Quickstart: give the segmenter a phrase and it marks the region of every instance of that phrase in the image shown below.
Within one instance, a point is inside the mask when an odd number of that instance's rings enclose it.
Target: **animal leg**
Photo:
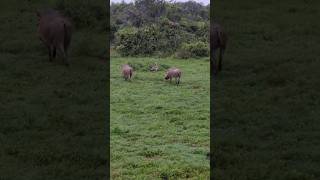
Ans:
[[[179,85],[180,81],[180,77],[176,78],[176,84]]]
[[[220,72],[222,69],[222,62],[224,53],[224,49],[222,48],[220,48],[219,60],[218,69]]]
[[[213,71],[213,74],[216,75],[217,74],[217,70],[216,63],[217,65],[216,61],[215,52],[217,50],[213,49],[212,48],[211,59],[211,71]]]
[[[53,55],[52,53],[54,59],[56,56],[56,48],[54,46],[53,51]]]
[[[52,61],[53,57],[52,59],[53,53],[53,46],[48,46],[49,60],[51,63]]]
[[[66,66],[69,66],[69,62],[67,58],[66,53],[65,53],[63,45],[59,45],[59,52],[61,55],[64,61]]]

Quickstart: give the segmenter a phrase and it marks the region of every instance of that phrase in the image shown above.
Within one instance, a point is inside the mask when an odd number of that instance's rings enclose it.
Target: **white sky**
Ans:
[[[203,3],[201,4],[206,5],[210,4],[210,0],[192,0],[200,3]],[[122,0],[110,0],[110,3],[117,3],[122,2]],[[190,0],[175,0],[173,1],[180,2],[185,2]],[[135,0],[123,0],[126,2],[132,2]]]

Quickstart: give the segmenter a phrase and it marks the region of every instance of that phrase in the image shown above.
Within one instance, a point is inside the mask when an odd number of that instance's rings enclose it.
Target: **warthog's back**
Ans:
[[[133,69],[133,68],[126,64],[122,66],[122,72],[124,75],[130,73],[132,73]]]
[[[177,68],[170,68],[167,72],[167,76],[170,77],[180,77],[181,75],[181,70]]]
[[[131,77],[133,73],[133,68],[128,65],[123,65],[122,68],[122,72],[123,76],[127,81],[127,79],[131,79]]]

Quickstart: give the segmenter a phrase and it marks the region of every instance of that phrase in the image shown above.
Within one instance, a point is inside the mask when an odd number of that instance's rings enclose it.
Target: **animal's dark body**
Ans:
[[[210,40],[211,48],[211,55],[210,53],[211,59],[211,68],[215,75],[216,74],[222,70],[222,64],[223,58],[227,43],[227,36],[221,25],[214,23],[211,26]],[[216,57],[216,52],[218,49],[220,50],[218,63]]]
[[[36,12],[39,19],[38,26],[38,32],[40,39],[45,45],[48,49],[49,53],[49,59],[51,62],[54,57],[55,59],[56,53],[57,53],[61,55],[66,65],[70,65],[69,64],[67,57],[67,52],[71,41],[72,31],[72,26],[69,20],[61,15],[59,12],[51,9],[47,10],[41,11]]]

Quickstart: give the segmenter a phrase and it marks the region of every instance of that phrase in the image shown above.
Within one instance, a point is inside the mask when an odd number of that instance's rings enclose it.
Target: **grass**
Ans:
[[[108,171],[107,164],[108,160],[106,134],[107,94],[106,90],[108,81],[107,76],[107,61],[90,56],[75,53],[77,49],[81,49],[82,34],[88,31],[76,29],[71,46],[70,59],[71,65],[68,69],[59,58],[50,64],[46,49],[41,43],[36,33],[36,20],[35,11],[44,4],[52,7],[53,3],[49,4],[44,1],[42,5],[33,1],[29,2],[22,2],[15,0],[9,2],[1,2],[0,53],[0,147],[0,179],[8,180],[13,179],[105,179]],[[91,36],[95,41],[105,35],[95,32],[97,34]],[[94,51],[104,51],[101,47]]]
[[[112,57],[111,62],[111,144],[111,179],[208,179],[210,174],[209,169],[209,161],[206,156],[209,151],[209,107],[210,103],[209,94],[209,63],[208,59],[194,60],[181,60],[169,58],[162,59],[152,58],[130,58]],[[164,77],[165,69],[172,66],[180,68],[183,72],[180,85],[178,86],[173,83],[165,82]],[[121,75],[120,64],[128,63],[135,67],[135,72],[132,81],[125,81]],[[154,62],[158,62],[162,68],[160,71],[153,73],[148,71],[146,67]]]
[[[245,180],[256,179],[320,179],[320,145],[318,140],[320,136],[319,110],[320,104],[319,98],[320,94],[320,63],[319,59],[320,25],[317,20],[320,16],[319,1],[313,1],[253,1],[249,0],[243,1],[232,0],[227,2],[219,1],[215,2],[214,11],[215,18],[224,26],[229,36],[229,45],[225,55],[224,70],[215,80],[213,95],[215,118],[212,131],[213,157],[214,162],[213,175],[218,180],[231,179]]]

